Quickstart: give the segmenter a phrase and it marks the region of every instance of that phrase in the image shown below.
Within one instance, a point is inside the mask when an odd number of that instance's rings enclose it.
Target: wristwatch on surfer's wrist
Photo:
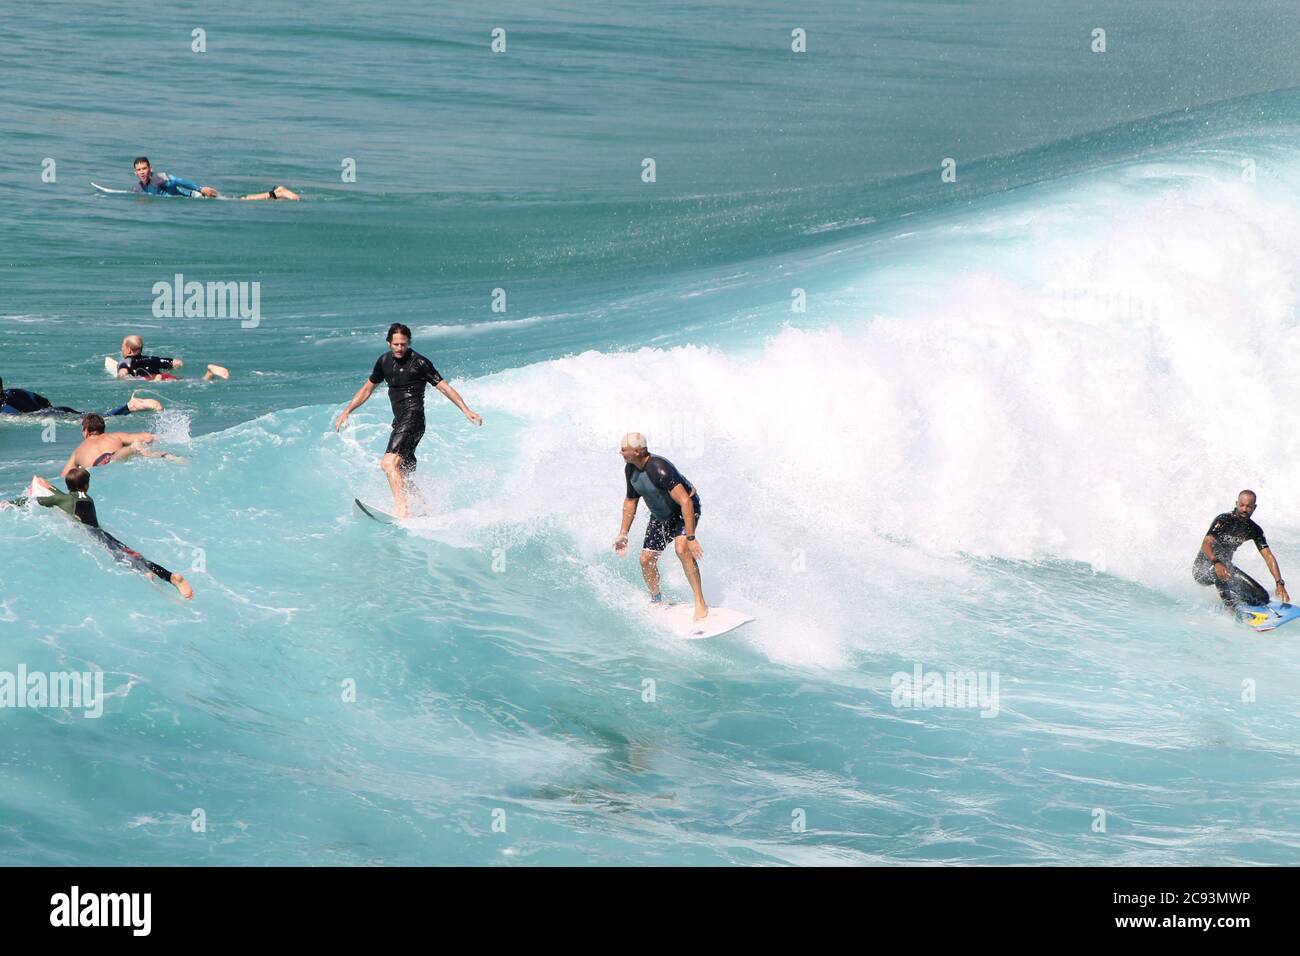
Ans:
[[[1280,588],[1285,586],[1285,581],[1279,578],[1276,582],[1276,586]]]
[[[691,535],[687,535],[686,538],[689,541],[694,541],[696,540],[696,536],[692,534]]]

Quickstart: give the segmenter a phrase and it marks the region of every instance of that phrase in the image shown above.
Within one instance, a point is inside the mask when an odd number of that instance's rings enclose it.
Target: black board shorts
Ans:
[[[648,522],[643,545],[644,550],[656,552],[662,552],[675,538],[685,534],[684,515],[680,512],[671,519],[664,521],[652,516]],[[700,519],[701,512],[699,499],[697,495],[692,498],[695,506],[694,511],[697,526]]]
[[[415,449],[425,433],[425,420],[423,416],[410,416],[394,420],[390,437],[385,454],[396,454],[400,457],[399,466],[402,470],[410,471],[415,469],[417,464]]]

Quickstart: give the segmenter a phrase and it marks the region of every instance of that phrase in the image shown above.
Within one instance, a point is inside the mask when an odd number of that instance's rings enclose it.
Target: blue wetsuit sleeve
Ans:
[[[384,358],[382,355],[376,362],[372,371],[368,379],[372,384],[378,384],[384,380],[383,364]]]
[[[178,177],[169,175],[167,179],[167,186],[169,191],[174,190],[180,194],[187,196],[200,191],[201,187],[197,184],[185,179]]]

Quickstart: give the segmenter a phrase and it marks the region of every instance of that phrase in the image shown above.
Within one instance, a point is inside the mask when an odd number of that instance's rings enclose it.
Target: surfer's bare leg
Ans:
[[[394,516],[400,518],[408,518],[408,507],[406,493],[406,483],[407,473],[401,467],[401,456],[396,453],[386,453],[381,460],[381,467],[388,479],[394,498]]]
[[[223,379],[229,379],[230,375],[229,371],[224,367],[213,364],[208,364],[207,370],[202,378],[206,381],[211,381],[215,376]]]
[[[137,398],[135,392],[133,392],[127,404],[128,410],[133,413],[146,410],[155,411],[162,411],[163,409],[161,402],[155,399],[147,399]]]
[[[693,620],[700,620],[707,616],[709,609],[705,601],[702,590],[702,581],[697,562],[691,552],[685,534],[675,538],[675,548],[693,592],[695,601],[695,609]]]
[[[171,460],[181,464],[185,464],[186,460],[169,452],[161,451],[154,451],[147,448],[142,445],[133,445],[125,447],[114,455],[114,461],[127,457],[132,453],[137,453],[143,457],[150,458],[158,458]],[[129,449],[134,449],[134,452],[130,452]]]
[[[125,445],[113,453],[111,461],[116,462],[125,460],[135,455],[147,456],[153,453],[148,452],[142,444],[134,443],[133,444]]]
[[[642,550],[640,562],[644,578],[652,599],[657,600],[660,594],[660,582],[658,564],[660,553],[650,550]]]
[[[247,201],[262,201],[275,199],[292,201],[300,199],[300,196],[287,188],[282,186],[276,186],[272,190],[241,196],[240,199]]]

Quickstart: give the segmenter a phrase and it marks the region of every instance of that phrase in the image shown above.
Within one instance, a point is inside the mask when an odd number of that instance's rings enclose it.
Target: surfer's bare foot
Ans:
[[[146,410],[162,412],[163,407],[157,399],[137,398],[135,393],[133,392],[127,404],[128,410],[133,413]]]
[[[695,610],[692,620],[695,621],[699,621],[705,618],[709,612],[707,605],[697,604]]]
[[[229,379],[230,375],[229,370],[219,365],[209,364],[206,372],[203,377],[205,381],[211,381],[215,376],[223,379]]]
[[[172,573],[170,581],[173,585],[177,587],[179,594],[185,599],[190,601],[193,597],[193,587],[178,573]]]
[[[181,464],[188,464],[187,460],[170,452],[154,452],[141,449],[141,452],[145,457],[166,459]]]

